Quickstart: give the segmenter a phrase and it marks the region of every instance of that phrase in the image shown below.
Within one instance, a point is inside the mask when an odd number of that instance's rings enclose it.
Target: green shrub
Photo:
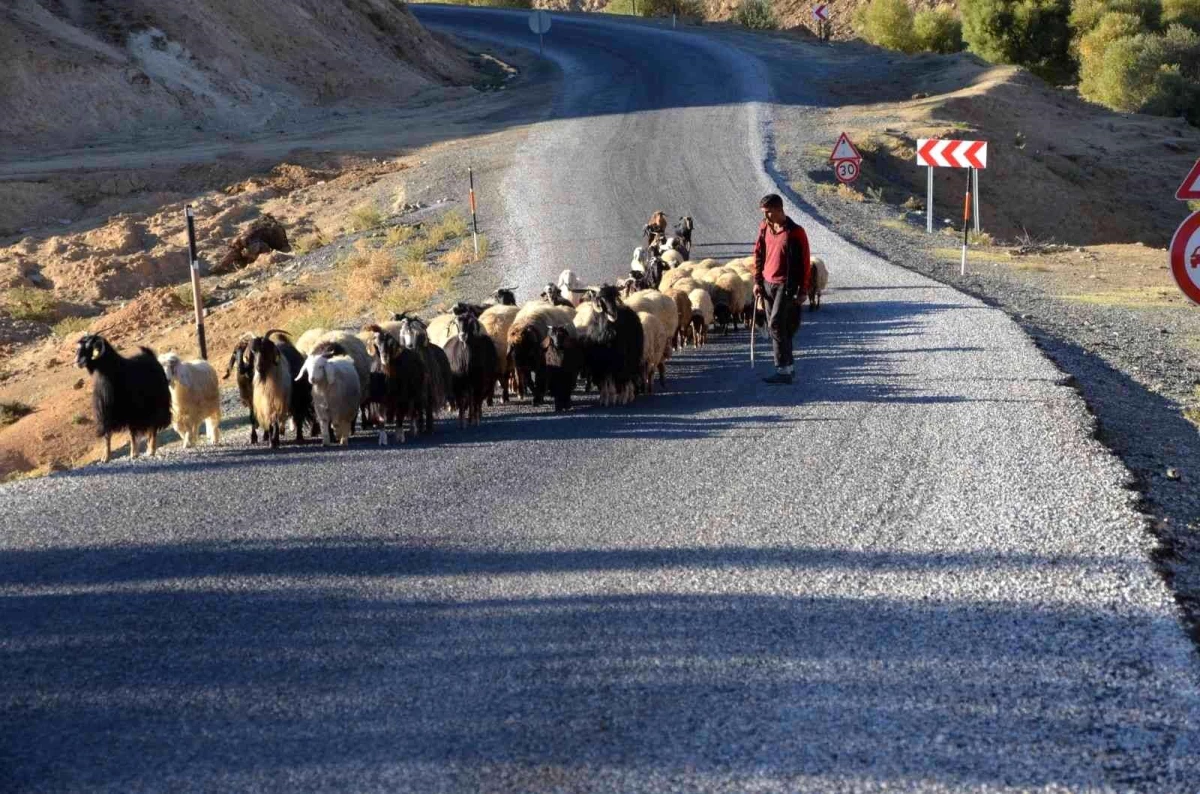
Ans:
[[[757,30],[774,30],[778,28],[778,22],[775,16],[769,0],[742,0],[734,14],[734,21],[744,27]]]
[[[374,203],[368,202],[357,206],[349,212],[349,226],[354,231],[365,231],[379,226],[384,220],[383,215]]]
[[[1022,65],[1049,81],[1059,83],[1070,81],[1075,76],[1076,66],[1069,52],[1071,30],[1068,24],[1070,12],[1069,0],[962,0],[961,8],[964,39],[971,51],[992,62]]]
[[[1184,116],[1193,124],[1200,124],[1200,34],[1181,25],[1173,25],[1162,33],[1139,33],[1122,37],[1110,42],[1100,51],[1092,53],[1086,68],[1087,82],[1081,85],[1081,92],[1085,97],[1114,109],[1126,112],[1144,112],[1167,116]]]
[[[78,334],[81,335],[87,331],[91,324],[91,319],[83,317],[74,316],[65,318],[53,325],[52,329],[54,334],[59,337],[72,337]]]
[[[905,52],[916,52],[917,48],[913,27],[914,23],[913,12],[905,0],[872,0],[867,4],[858,8],[852,18],[852,24],[856,33],[868,42],[880,46]]]
[[[1,293],[2,297],[0,304],[13,319],[44,323],[53,322],[58,316],[57,303],[51,290],[23,286],[11,288]]]
[[[1159,27],[1162,7],[1160,0],[1073,0],[1068,21],[1076,41],[1096,28],[1107,14],[1113,13],[1131,15],[1137,18],[1141,31],[1151,31]]]
[[[0,402],[0,427],[5,427],[34,412],[34,408],[28,405],[18,401],[11,401],[7,402]]]
[[[917,12],[913,20],[913,35],[917,50],[948,54],[961,51],[963,47],[961,22],[952,7],[940,6],[935,9],[928,9]]]
[[[1105,53],[1114,42],[1133,37],[1143,32],[1141,21],[1136,15],[1118,12],[1108,12],[1084,35],[1080,38],[1076,47],[1079,64],[1081,94],[1090,99],[1097,99],[1103,92],[1102,84],[1110,79],[1106,75],[1104,64]]]
[[[1165,25],[1179,24],[1200,32],[1200,0],[1162,0],[1161,23]]]
[[[607,13],[625,15],[635,15],[634,6],[636,2],[636,16],[643,17],[669,17],[673,14],[685,19],[701,19],[704,15],[703,0],[614,0],[606,5],[603,10]]]

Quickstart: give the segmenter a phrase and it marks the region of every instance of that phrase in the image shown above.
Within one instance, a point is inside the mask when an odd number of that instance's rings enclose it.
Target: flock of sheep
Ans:
[[[280,445],[289,419],[297,441],[303,441],[306,426],[325,443],[347,444],[358,424],[378,430],[380,443],[387,443],[389,427],[397,441],[433,432],[435,417],[445,409],[456,411],[460,424],[478,424],[498,389],[506,404],[512,391],[540,406],[550,394],[556,411],[569,410],[576,387],[597,388],[601,405],[625,405],[639,393],[652,394],[654,375],[664,384],[666,364],[674,351],[687,345],[704,346],[711,328],[727,329],[754,322],[752,259],[736,259],[723,265],[713,260],[686,262],[679,250],[669,246],[649,254],[638,248],[629,277],[615,284],[585,288],[568,269],[536,299],[517,307],[512,290],[499,289],[485,305],[462,303],[428,321],[402,314],[357,332],[311,328],[294,340],[285,332],[245,333],[233,350],[224,377],[235,374],[241,400],[250,411],[251,443],[258,444],[260,432],[273,449]],[[158,357],[148,348],[129,358],[123,357],[100,335],[87,335],[78,342],[76,363],[92,374],[97,433],[105,439],[104,462],[110,459],[113,432],[130,433],[130,457],[138,457],[140,436],[147,436],[149,454],[155,454],[158,432],[171,424],[188,448],[196,442],[202,422],[207,424],[211,444],[219,443],[220,401],[218,374],[206,360],[183,361],[174,352]],[[816,309],[826,276],[820,263],[808,298]]]

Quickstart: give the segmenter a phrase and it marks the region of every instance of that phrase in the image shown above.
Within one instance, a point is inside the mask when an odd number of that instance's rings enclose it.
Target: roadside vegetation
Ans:
[[[310,327],[334,327],[351,323],[364,317],[383,318],[398,312],[416,312],[428,305],[431,300],[450,291],[454,280],[472,263],[487,256],[487,240],[481,237],[478,259],[475,254],[466,219],[457,211],[449,211],[436,222],[419,225],[396,225],[379,234],[358,240],[350,251],[336,261],[331,277],[304,293],[302,306],[285,322],[288,330],[298,334]],[[356,209],[351,213],[352,219],[360,216]]]
[[[906,0],[870,0],[853,15],[854,32],[870,43],[908,53],[927,52],[952,53],[965,48],[993,63],[1020,65],[1055,85],[1077,85],[1082,97],[1117,111],[1186,118],[1191,124],[1200,126],[1200,0],[961,0],[961,20],[949,5],[914,13]]]

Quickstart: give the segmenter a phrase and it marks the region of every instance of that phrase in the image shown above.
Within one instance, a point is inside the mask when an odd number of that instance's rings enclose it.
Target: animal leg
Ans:
[[[148,435],[148,454],[151,456],[155,456],[157,449],[157,430],[151,430]]]
[[[102,458],[102,462],[106,463],[110,461],[111,457],[111,434],[105,434],[104,439],[104,450]]]
[[[211,416],[207,420],[207,425],[209,440],[212,445],[220,445],[220,421],[219,414]]]
[[[665,363],[660,363],[658,366],[660,385],[665,386]]]
[[[130,431],[130,458],[135,459],[138,457],[140,449],[139,448],[138,437],[134,431]]]

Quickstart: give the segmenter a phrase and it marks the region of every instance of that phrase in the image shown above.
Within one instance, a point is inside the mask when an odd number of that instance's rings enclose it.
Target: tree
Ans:
[[[1070,11],[1069,0],[962,0],[963,36],[971,51],[992,62],[1020,65],[1049,81],[1060,83],[1072,80],[1077,69],[1069,53],[1071,31],[1068,22]]]
[[[913,11],[904,0],[872,0],[866,5],[861,7],[855,12],[852,22],[855,32],[868,42],[876,45],[906,52],[916,52],[918,49],[913,31],[914,19]]]

